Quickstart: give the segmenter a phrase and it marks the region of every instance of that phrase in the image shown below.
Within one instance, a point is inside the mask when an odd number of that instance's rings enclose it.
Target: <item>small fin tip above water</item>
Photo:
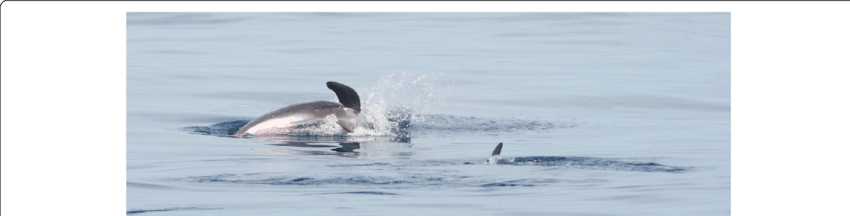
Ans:
[[[492,154],[491,155],[491,156],[495,156],[500,155],[501,149],[502,151],[503,144],[501,141],[494,150]]]

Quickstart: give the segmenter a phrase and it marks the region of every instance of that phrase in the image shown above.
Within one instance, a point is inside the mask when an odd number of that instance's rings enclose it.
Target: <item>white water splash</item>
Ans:
[[[485,164],[498,164],[499,162],[502,158],[500,155],[494,155],[492,156],[491,156]]]
[[[382,76],[374,86],[362,90],[361,98],[363,111],[358,118],[358,128],[349,135],[358,136],[366,135],[379,136],[397,135],[401,123],[416,118],[418,114],[427,112],[433,102],[443,100],[445,93],[452,89],[453,84],[445,79],[442,75],[422,74],[407,72],[393,73]]]

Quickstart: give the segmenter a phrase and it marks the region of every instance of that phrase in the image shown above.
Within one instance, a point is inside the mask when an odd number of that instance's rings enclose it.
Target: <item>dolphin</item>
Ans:
[[[503,145],[503,144],[501,141],[497,146],[492,153],[490,157],[486,162],[485,160],[485,164],[498,164],[498,161],[501,160],[501,156],[500,155]],[[475,164],[471,162],[465,162],[464,164],[470,165],[468,164]]]
[[[503,144],[501,141],[494,150],[491,155],[486,164],[497,164],[498,162],[501,158],[500,153],[502,149],[503,145]]]
[[[251,121],[240,129],[233,135],[237,137],[242,137],[248,134],[259,135],[274,135],[289,132],[296,128],[319,123],[327,117],[331,115],[335,115],[337,119],[337,123],[347,132],[352,132],[356,126],[357,115],[361,112],[360,98],[356,91],[350,87],[337,82],[329,81],[326,85],[331,90],[335,92],[340,103],[325,101],[319,101],[295,104],[291,105],[263,115]]]

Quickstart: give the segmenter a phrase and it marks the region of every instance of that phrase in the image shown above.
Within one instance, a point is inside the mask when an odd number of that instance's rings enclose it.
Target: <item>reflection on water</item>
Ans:
[[[413,155],[412,144],[406,143],[380,142],[371,142],[367,143],[353,142],[339,142],[338,145],[329,145],[329,142],[316,142],[317,144],[309,142],[282,142],[284,143],[265,144],[271,146],[288,147],[286,148],[272,148],[254,149],[261,151],[265,154],[288,155],[305,155],[328,156],[334,156],[354,158],[357,157],[408,157]],[[316,150],[324,148],[328,150]]]
[[[336,156],[354,158],[359,156],[360,152],[345,152],[323,151],[309,151],[305,150],[283,149],[255,149],[261,151],[266,154],[283,155],[306,155],[329,156]]]
[[[339,143],[339,147],[332,145],[325,145],[321,144],[317,145],[311,145],[310,143],[300,142],[286,142],[288,143],[270,144],[266,145],[279,146],[293,147],[304,148],[334,148],[329,151],[301,150],[287,149],[256,149],[268,154],[298,155],[316,155],[325,156],[332,155],[330,156],[352,157],[356,157],[361,153],[353,151],[356,149],[360,149],[360,143],[352,142],[354,143]]]
[[[320,145],[322,144],[316,145],[311,145],[310,143],[300,142],[285,142],[287,143],[272,144],[268,144],[266,145],[281,146],[297,147],[312,148],[330,148],[337,147],[334,145]]]
[[[341,147],[339,148],[332,149],[333,151],[340,152],[353,152],[354,149],[360,149],[360,144],[358,143],[340,143]]]

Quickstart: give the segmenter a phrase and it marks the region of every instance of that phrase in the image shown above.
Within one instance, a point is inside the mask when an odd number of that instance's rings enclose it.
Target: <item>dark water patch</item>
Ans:
[[[250,175],[257,175],[266,174],[264,173],[249,173],[245,174],[242,174],[247,176]]]
[[[220,208],[208,208],[188,207],[179,207],[177,208],[156,209],[140,210],[128,210],[126,214],[129,215],[133,214],[137,214],[151,212],[159,212],[176,211],[197,210],[213,210],[222,209]]]
[[[354,185],[391,185],[406,184],[410,184],[413,182],[402,180],[398,180],[381,177],[354,177],[352,178],[340,178],[322,179],[305,182],[299,185],[318,185],[331,184]]]
[[[300,182],[304,181],[313,180],[312,178],[298,178],[296,179],[290,180],[290,182]]]
[[[238,181],[226,180],[225,181],[226,178],[236,176],[235,174],[219,174],[221,175],[211,176],[200,176],[193,180],[196,182],[236,182]]]
[[[521,157],[497,160],[497,164],[508,165],[520,165],[564,167],[569,167],[573,168],[597,170],[631,171],[646,172],[669,172],[673,173],[687,171],[690,168],[670,166],[652,162],[631,162],[608,159],[587,157],[571,157],[549,156],[534,156],[532,157]]]
[[[535,185],[531,184],[520,184],[514,183],[504,182],[502,183],[494,183],[484,184],[480,186],[483,187],[514,187],[518,186],[527,187],[532,187]]]
[[[512,180],[508,181],[496,182],[486,183],[478,185],[480,187],[488,188],[511,187],[532,187],[536,186],[551,183],[560,182],[563,180],[549,179],[520,179],[518,180]]]
[[[350,194],[367,195],[397,195],[399,194],[385,192],[371,191],[355,191],[353,192],[349,192],[331,193],[324,193],[327,194]]]
[[[222,175],[189,177],[176,180],[183,181],[201,183],[215,183],[238,184],[274,185],[389,185],[410,184],[414,182],[404,180],[400,180],[383,177],[358,176],[352,177],[319,178],[303,177],[269,177],[257,179],[243,175],[227,174],[220,174]]]
[[[368,164],[350,164],[332,165],[326,165],[329,167],[357,167],[376,166],[384,166],[391,165],[388,163],[372,163]]]

